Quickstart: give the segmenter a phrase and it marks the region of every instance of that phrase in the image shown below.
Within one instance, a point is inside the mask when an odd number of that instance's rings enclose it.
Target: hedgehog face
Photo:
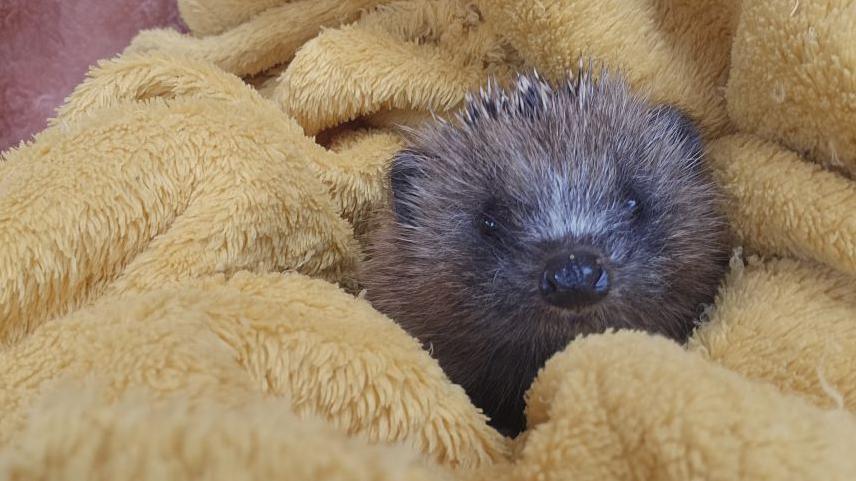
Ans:
[[[556,88],[534,76],[521,76],[513,90],[507,92],[491,87],[472,99],[454,122],[437,122],[416,132],[410,146],[395,157],[390,174],[393,207],[388,220],[373,236],[363,276],[371,302],[432,348],[442,367],[496,422],[514,432],[522,428],[523,393],[544,361],[577,336],[617,328],[639,329],[684,341],[705,303],[711,302],[728,260],[727,226],[720,212],[718,193],[703,163],[701,141],[691,122],[674,107],[652,105],[630,93],[622,79],[607,75],[596,81],[583,69],[581,75]]]

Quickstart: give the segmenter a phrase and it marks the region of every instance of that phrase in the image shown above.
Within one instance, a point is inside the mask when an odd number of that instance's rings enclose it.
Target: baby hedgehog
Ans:
[[[642,330],[685,341],[706,304],[712,301],[727,266],[730,249],[727,225],[720,208],[720,195],[704,162],[700,133],[682,112],[670,105],[654,105],[632,92],[621,76],[602,71],[598,81],[588,67],[556,86],[532,74],[518,76],[515,87],[505,91],[491,83],[477,96],[467,98],[465,109],[451,121],[436,120],[411,133],[410,145],[395,155],[390,169],[391,209],[379,215],[379,224],[370,237],[361,277],[371,303],[429,348],[451,380],[460,385],[500,431],[513,436],[525,428],[524,395],[543,363],[577,336],[614,328]]]

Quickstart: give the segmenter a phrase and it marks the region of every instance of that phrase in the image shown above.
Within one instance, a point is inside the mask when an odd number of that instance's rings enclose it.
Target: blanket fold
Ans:
[[[471,405],[461,387],[450,384],[436,363],[402,330],[362,301],[337,289],[331,283],[297,274],[252,275],[240,272],[230,278],[220,275],[125,295],[104,296],[95,304],[48,324],[4,353],[0,386],[4,386],[4,406],[16,405],[22,409],[7,411],[0,428],[5,440],[14,438],[26,419],[25,406],[35,398],[42,383],[49,384],[48,372],[60,379],[97,379],[108,387],[101,395],[117,398],[134,389],[142,388],[162,399],[179,398],[193,406],[216,402],[227,407],[239,407],[263,394],[292,401],[287,406],[297,414],[323,418],[346,433],[357,434],[371,441],[406,442],[446,465],[470,467],[502,459],[507,448],[500,435],[488,427],[483,416]],[[52,352],[49,359],[38,361],[34,356],[39,352]]]
[[[262,11],[245,22],[216,35],[201,37],[186,37],[172,30],[150,30],[141,32],[132,42],[126,52],[164,51],[185,53],[193,57],[207,60],[224,69],[237,75],[255,74],[280,63],[288,61],[302,44],[317,34],[323,27],[337,25],[355,19],[363,9],[379,4],[381,0],[300,0],[281,4]]]
[[[0,157],[0,479],[289,479],[608,480],[847,480],[856,478],[856,417],[856,186],[852,179],[856,108],[852,100],[856,11],[844,0],[805,2],[760,1],[426,0],[179,0],[190,35],[161,30],[141,32],[122,55],[95,66],[41,133]],[[501,437],[419,343],[361,297],[357,269],[374,212],[387,202],[385,167],[402,142],[397,126],[449,114],[490,76],[501,80],[529,68],[555,79],[575,70],[581,56],[624,71],[634,88],[683,108],[703,126],[710,164],[725,192],[737,248],[730,272],[686,347],[638,332],[612,332],[576,339],[546,364],[527,394],[528,430],[514,441]]]
[[[780,2],[744,2],[732,49],[733,67],[727,88],[728,110],[735,124],[743,130],[777,142],[803,155],[808,159],[825,165],[850,176],[856,175],[856,133],[852,127],[856,122],[856,73],[852,68],[856,59],[852,46],[856,40],[856,4],[846,0],[827,0],[822,2],[795,2],[789,9]]]

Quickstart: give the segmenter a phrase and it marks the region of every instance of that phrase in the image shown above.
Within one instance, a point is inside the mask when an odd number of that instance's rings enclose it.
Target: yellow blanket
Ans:
[[[142,31],[122,56],[97,65],[35,140],[3,154],[0,164],[0,480],[192,479],[407,480],[856,480],[856,181],[856,4],[849,0],[403,0],[178,0],[192,36],[168,31]],[[581,54],[622,69],[636,89],[681,106],[700,120],[717,175],[730,196],[729,214],[741,246],[708,321],[684,347],[637,332],[614,332],[578,339],[544,367],[528,394],[529,430],[514,442],[500,437],[416,341],[360,298],[355,273],[368,211],[384,201],[384,166],[401,143],[392,126],[458,107],[466,92],[487,79],[531,67],[554,79],[575,68]]]

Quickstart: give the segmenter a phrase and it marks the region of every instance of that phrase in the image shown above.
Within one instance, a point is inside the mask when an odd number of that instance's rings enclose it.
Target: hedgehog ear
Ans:
[[[688,157],[694,159],[700,159],[703,149],[703,142],[701,134],[694,121],[681,109],[673,105],[666,104],[656,106],[652,110],[652,114],[658,123],[663,127],[663,131],[668,133],[683,143],[688,152]]]
[[[405,224],[412,224],[414,211],[411,200],[415,186],[416,180],[424,175],[419,166],[419,160],[421,156],[418,152],[405,149],[396,153],[392,160],[389,177],[392,200],[392,210],[398,221]]]

